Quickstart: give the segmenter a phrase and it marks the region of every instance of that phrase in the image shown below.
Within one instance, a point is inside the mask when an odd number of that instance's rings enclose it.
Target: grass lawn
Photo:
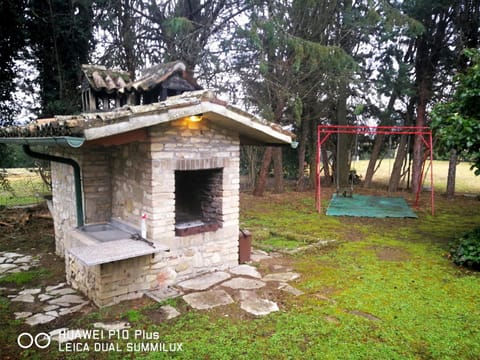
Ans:
[[[204,311],[189,310],[181,298],[164,302],[181,310],[182,316],[168,321],[156,321],[154,315],[160,304],[147,301],[128,302],[74,316],[64,326],[75,329],[92,328],[93,322],[123,320],[131,322],[131,333],[138,330],[160,333],[163,343],[182,343],[183,351],[173,353],[151,352],[142,353],[88,352],[60,353],[55,348],[6,354],[12,358],[47,359],[67,358],[72,359],[121,359],[125,358],[148,359],[438,359],[480,359],[480,273],[455,267],[448,258],[448,242],[480,224],[480,201],[473,198],[460,196],[450,202],[437,195],[435,218],[430,215],[428,194],[422,195],[421,208],[416,210],[419,219],[381,219],[329,217],[315,213],[313,192],[303,193],[290,192],[282,195],[268,194],[262,198],[241,194],[241,226],[252,231],[255,247],[282,253],[279,261],[301,274],[301,278],[289,284],[305,292],[297,297],[289,294],[276,298],[280,311],[261,318],[247,315],[235,304]],[[4,297],[0,297],[0,356],[4,348],[13,349],[11,343],[21,331],[50,331],[50,327],[32,329],[13,319],[14,306]],[[263,274],[271,270],[272,263],[263,262],[257,266]],[[333,190],[324,189],[324,209]],[[333,240],[327,246],[313,246],[321,240]],[[307,249],[291,255],[290,250],[303,247]],[[402,193],[411,204],[413,195]],[[37,284],[33,281],[22,286],[32,287]]]
[[[306,251],[293,257],[294,268],[303,274],[297,286],[308,294],[295,300],[291,309],[276,318],[276,337],[288,341],[277,344],[279,358],[366,359],[478,359],[480,355],[480,274],[462,270],[452,265],[447,257],[448,241],[459,234],[480,224],[480,201],[468,199],[449,202],[437,198],[437,216],[431,217],[427,209],[418,210],[419,219],[363,219],[330,217],[314,214],[312,198],[293,193],[286,195],[269,195],[267,199],[259,200],[250,196],[243,196],[243,224],[258,235],[256,243],[263,248],[271,247],[271,236],[288,238],[291,242],[297,233],[299,247],[308,241],[303,235],[307,234],[312,239],[336,239],[338,243],[327,248]],[[264,340],[271,345],[271,339]]]
[[[39,175],[35,171],[27,169],[8,169],[8,179],[13,192],[0,189],[0,206],[17,206],[35,204],[41,202],[41,196],[49,192],[46,186],[41,179]]]

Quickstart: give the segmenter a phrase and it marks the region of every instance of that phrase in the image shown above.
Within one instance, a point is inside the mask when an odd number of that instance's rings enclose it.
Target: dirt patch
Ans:
[[[375,251],[375,253],[378,259],[382,261],[397,261],[401,262],[410,260],[411,254],[407,251],[403,249],[395,247],[381,246],[375,246],[371,248]]]
[[[164,312],[158,307],[158,308],[143,310],[142,314],[148,318],[150,322],[155,323],[160,323],[168,320],[167,318],[167,314]],[[178,307],[174,307],[177,309],[178,311]]]
[[[8,208],[0,209],[0,223],[4,224],[0,226],[0,251],[17,251],[23,253],[35,255],[41,253],[55,253],[55,246],[53,220],[51,217],[46,205],[39,205],[34,207],[20,208]]]
[[[35,284],[30,284],[36,287],[48,286],[65,281],[65,269],[64,260],[55,254],[55,242],[53,220],[45,204],[32,207],[0,209],[0,223],[5,224],[0,226],[0,251],[11,251],[33,256],[38,257],[40,261],[38,267],[32,269],[43,269],[36,278],[35,276]],[[15,284],[4,283],[3,285],[10,287]]]
[[[285,256],[278,254],[273,254],[273,257],[266,259],[262,260],[257,264],[257,268],[263,276],[270,273],[279,272],[292,271],[294,263],[294,261],[291,257]]]

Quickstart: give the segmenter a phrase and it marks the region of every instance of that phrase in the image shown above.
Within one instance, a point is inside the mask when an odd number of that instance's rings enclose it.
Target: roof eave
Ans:
[[[286,133],[275,130],[270,124],[263,123],[251,115],[243,112],[239,109],[230,106],[226,107],[219,104],[207,102],[208,111],[204,111],[204,115],[215,123],[223,127],[238,131],[242,139],[266,145],[290,145],[293,139],[292,138],[293,134],[289,135]]]
[[[143,113],[131,114],[128,118],[128,120],[105,125],[98,127],[89,128],[84,130],[85,139],[89,141],[161,124],[199,114],[203,114],[205,118],[222,127],[236,131],[240,135],[242,139],[249,139],[250,142],[268,145],[287,145],[292,143],[292,136],[274,129],[267,124],[261,123],[240,111],[207,101],[199,102],[177,108],[171,108],[167,110],[156,109],[149,113]]]

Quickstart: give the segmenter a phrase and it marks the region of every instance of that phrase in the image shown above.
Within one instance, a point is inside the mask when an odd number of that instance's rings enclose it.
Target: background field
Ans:
[[[480,193],[480,179],[475,176],[474,172],[470,170],[470,163],[461,163],[457,165],[456,188],[456,193],[471,193],[476,194]],[[441,193],[445,192],[448,172],[448,161],[441,161],[435,160],[433,163],[434,185],[435,191],[439,191]],[[374,177],[374,182],[380,184],[388,184],[389,177],[393,166],[393,159],[384,159],[381,164]],[[357,162],[352,162],[352,169],[355,169],[360,176],[364,179],[366,170],[368,165],[368,160],[361,160]],[[430,172],[427,172],[424,185],[426,186],[430,186]]]
[[[18,168],[16,169],[7,169],[8,179],[13,192],[0,188],[0,206],[18,206],[41,203],[44,200],[42,196],[49,193],[49,189],[43,182],[39,174],[33,169],[28,169]]]
[[[42,181],[38,173],[33,169],[7,169],[8,178],[14,193],[0,189],[0,206],[18,206],[39,203],[43,201],[43,195],[48,194],[49,190]],[[480,180],[470,169],[470,164],[466,163],[460,163],[457,167],[456,190],[457,194],[480,194]],[[436,192],[445,193],[448,171],[448,161],[434,161],[434,187]],[[387,186],[389,177],[393,163],[393,159],[384,159],[374,177],[374,182],[377,187]],[[352,164],[352,166],[363,179],[368,165],[368,160],[361,160]],[[430,187],[430,174],[428,171],[424,185]]]

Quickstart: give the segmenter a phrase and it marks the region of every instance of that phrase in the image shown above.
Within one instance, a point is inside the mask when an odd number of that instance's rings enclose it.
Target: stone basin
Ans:
[[[139,233],[139,229],[137,229],[128,224],[122,222],[112,218],[110,222],[88,224],[73,230],[68,234],[66,244],[66,249],[82,246],[90,246],[103,243],[127,239],[131,239],[132,234]]]
[[[97,224],[82,226],[81,230],[98,241],[103,242],[113,241],[130,238],[133,233],[134,232],[130,232],[122,230],[110,223],[106,223],[102,224]]]

